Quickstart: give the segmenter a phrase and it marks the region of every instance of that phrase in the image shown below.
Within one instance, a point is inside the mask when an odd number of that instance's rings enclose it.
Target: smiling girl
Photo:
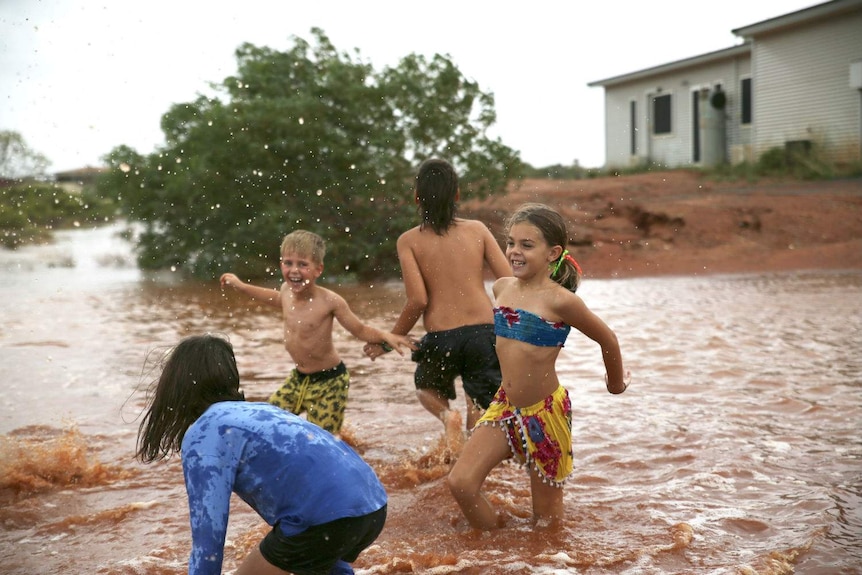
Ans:
[[[557,212],[542,204],[525,204],[507,222],[506,254],[514,276],[497,279],[494,285],[496,347],[501,366],[502,383],[491,405],[478,423],[448,478],[449,488],[472,527],[486,530],[502,526],[503,519],[481,492],[483,482],[492,469],[511,455],[529,470],[534,520],[553,523],[564,514],[562,487],[572,468],[571,407],[568,392],[560,383],[555,370],[555,362],[572,327],[600,345],[606,372],[606,387],[611,394],[620,394],[626,390],[629,377],[624,371],[617,335],[575,295],[580,279],[580,267],[566,249],[568,237],[563,219]]]

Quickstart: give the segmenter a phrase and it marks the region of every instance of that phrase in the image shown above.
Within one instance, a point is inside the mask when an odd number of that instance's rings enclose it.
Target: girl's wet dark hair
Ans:
[[[145,463],[167,458],[175,452],[179,452],[184,434],[190,425],[202,415],[211,404],[223,401],[244,401],[244,396],[239,387],[239,376],[232,345],[222,336],[208,335],[186,337],[164,356],[161,374],[148,395],[148,407],[139,428],[136,456]]]
[[[540,203],[528,203],[523,205],[507,219],[506,227],[507,233],[515,223],[529,223],[539,230],[548,245],[553,246],[561,246],[564,254],[567,249],[568,241],[568,235],[565,222],[560,214],[548,206]],[[552,279],[570,291],[576,292],[580,282],[580,273],[573,263],[561,255],[561,260],[556,260],[552,264],[552,270],[560,263],[559,267],[556,272],[551,275]]]
[[[442,235],[450,227],[455,218],[457,208],[456,203],[459,186],[458,176],[451,164],[444,160],[435,158],[424,161],[420,166],[415,179],[415,190],[419,203],[419,209],[422,220],[422,226],[429,225],[437,235]]]

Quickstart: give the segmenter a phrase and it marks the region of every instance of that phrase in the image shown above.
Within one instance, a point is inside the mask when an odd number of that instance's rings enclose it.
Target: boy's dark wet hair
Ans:
[[[175,452],[179,452],[184,434],[190,425],[202,415],[211,404],[223,401],[244,401],[244,394],[239,390],[240,381],[233,348],[225,338],[207,334],[207,335],[187,337],[165,355],[166,359],[160,376],[148,400],[149,406],[140,425],[138,434],[137,457],[145,463],[167,458]]]
[[[415,190],[419,205],[419,209],[422,220],[422,227],[429,225],[437,235],[442,235],[451,226],[455,218],[457,206],[456,201],[458,196],[459,184],[458,176],[451,164],[444,160],[435,158],[424,161],[420,166],[415,179]]]

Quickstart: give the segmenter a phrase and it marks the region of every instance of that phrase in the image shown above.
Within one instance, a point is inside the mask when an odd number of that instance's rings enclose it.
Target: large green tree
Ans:
[[[143,268],[174,267],[201,277],[210,277],[229,269],[249,277],[275,271],[281,237],[299,227],[319,233],[327,242],[326,274],[368,277],[396,273],[395,243],[398,234],[416,221],[411,193],[412,177],[419,161],[436,155],[451,160],[462,175],[462,198],[501,191],[521,165],[517,153],[486,133],[496,119],[492,97],[462,75],[448,57],[407,55],[397,66],[377,72],[359,57],[337,51],[320,29],[313,29],[314,45],[295,37],[288,52],[246,44],[237,49],[237,74],[212,87],[217,95],[173,106],[161,119],[166,145],[147,157],[126,146],[116,147],[106,158],[111,170],[99,183],[101,193],[118,195],[126,217],[144,224],[139,243],[139,262]]]

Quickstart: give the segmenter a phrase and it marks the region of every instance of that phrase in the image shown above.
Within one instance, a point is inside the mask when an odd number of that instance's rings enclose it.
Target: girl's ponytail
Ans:
[[[576,292],[580,282],[582,271],[578,263],[571,255],[567,249],[564,249],[559,258],[552,264],[551,278],[559,284],[572,292]]]

